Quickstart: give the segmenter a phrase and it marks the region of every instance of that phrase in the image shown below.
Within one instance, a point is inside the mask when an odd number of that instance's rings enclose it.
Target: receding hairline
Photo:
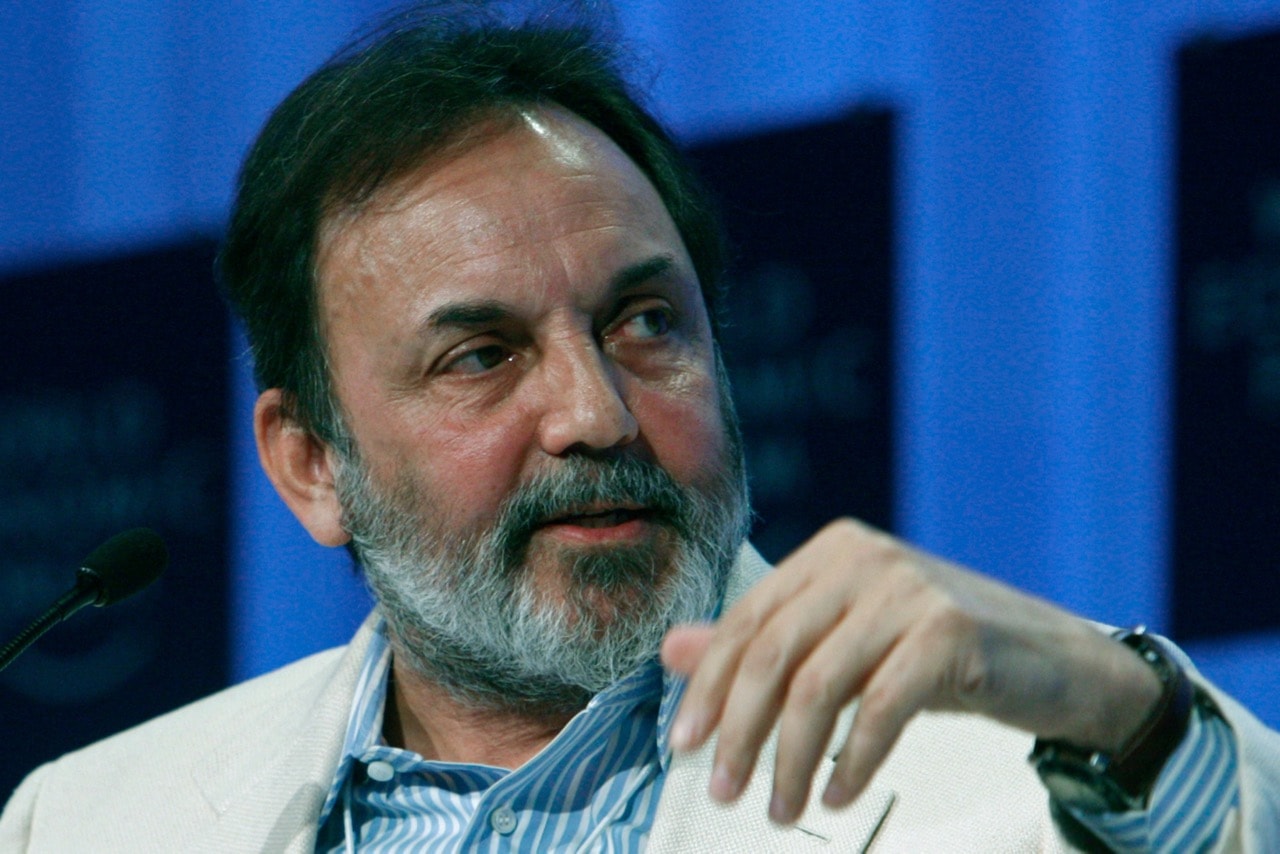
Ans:
[[[411,203],[415,193],[433,174],[490,143],[526,130],[539,133],[539,115],[546,116],[562,127],[577,125],[586,131],[579,137],[607,157],[617,157],[629,164],[651,189],[674,226],[674,216],[658,187],[641,166],[605,131],[573,110],[553,101],[514,101],[485,105],[452,129],[435,144],[428,146],[417,156],[408,160],[392,173],[385,175],[377,185],[357,192],[349,188],[345,194],[334,190],[325,202],[314,238],[312,257],[312,279],[318,307],[321,303],[321,273],[330,257],[338,235],[363,217],[381,212],[395,213],[401,204]]]
[[[407,193],[422,177],[423,171],[452,162],[517,127],[522,111],[544,106],[535,102],[487,104],[478,107],[459,121],[439,139],[425,146],[415,155],[405,160],[373,183],[359,186],[337,183],[329,188],[321,202],[319,227],[316,231],[316,249],[320,246],[334,221],[346,221],[359,216],[372,206],[395,201],[397,193]]]

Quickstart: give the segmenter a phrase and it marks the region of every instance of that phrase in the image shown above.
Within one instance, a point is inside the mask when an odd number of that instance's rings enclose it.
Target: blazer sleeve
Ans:
[[[1240,784],[1238,808],[1229,817],[1219,837],[1218,851],[1268,852],[1280,850],[1280,733],[1267,727],[1242,705],[1194,672],[1192,677],[1219,708],[1235,736]]]

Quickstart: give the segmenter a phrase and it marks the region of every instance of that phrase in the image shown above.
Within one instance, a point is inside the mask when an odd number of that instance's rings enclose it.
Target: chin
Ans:
[[[586,618],[602,630],[622,618],[656,610],[667,586],[672,562],[665,549],[649,546],[629,547],[557,548],[552,567],[540,561],[531,574],[546,606],[558,610],[569,626],[576,626]]]
[[[586,616],[590,619],[603,631],[619,619],[628,615],[651,609],[662,592],[661,587],[644,589],[632,588],[621,590],[606,591],[598,587],[593,586],[578,591],[574,597],[575,603],[567,608],[569,620],[576,620]]]

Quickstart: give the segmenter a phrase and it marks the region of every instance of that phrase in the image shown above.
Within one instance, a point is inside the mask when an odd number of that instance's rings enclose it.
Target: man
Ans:
[[[744,541],[748,507],[735,420],[715,342],[715,290],[722,257],[711,211],[667,138],[621,87],[608,50],[585,29],[499,26],[465,14],[397,28],[318,71],[277,109],[246,162],[222,265],[228,290],[249,331],[261,393],[253,417],[262,462],[276,489],[316,541],[353,550],[379,606],[349,647],[314,657],[66,757],[28,777],[0,820],[0,847],[22,850],[782,850],[827,841],[839,850],[1029,850],[1102,845],[1129,850],[1267,849],[1280,842],[1280,749],[1276,737],[1191,672],[1179,654],[1137,632],[1121,642],[1081,620],[847,520],[827,526],[771,573]]]

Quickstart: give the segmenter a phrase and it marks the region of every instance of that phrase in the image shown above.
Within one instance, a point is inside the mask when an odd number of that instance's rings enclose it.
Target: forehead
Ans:
[[[633,263],[646,253],[676,255],[678,267],[692,268],[678,232],[656,190],[636,165],[603,132],[566,110],[540,106],[476,124],[451,145],[402,178],[379,190],[367,203],[331,214],[324,223],[319,237],[317,274],[323,322],[333,322],[331,308],[351,296],[370,297],[369,289],[398,290],[404,297],[422,301],[449,289],[484,287],[495,297],[548,285],[555,276],[609,277],[612,267]]]

